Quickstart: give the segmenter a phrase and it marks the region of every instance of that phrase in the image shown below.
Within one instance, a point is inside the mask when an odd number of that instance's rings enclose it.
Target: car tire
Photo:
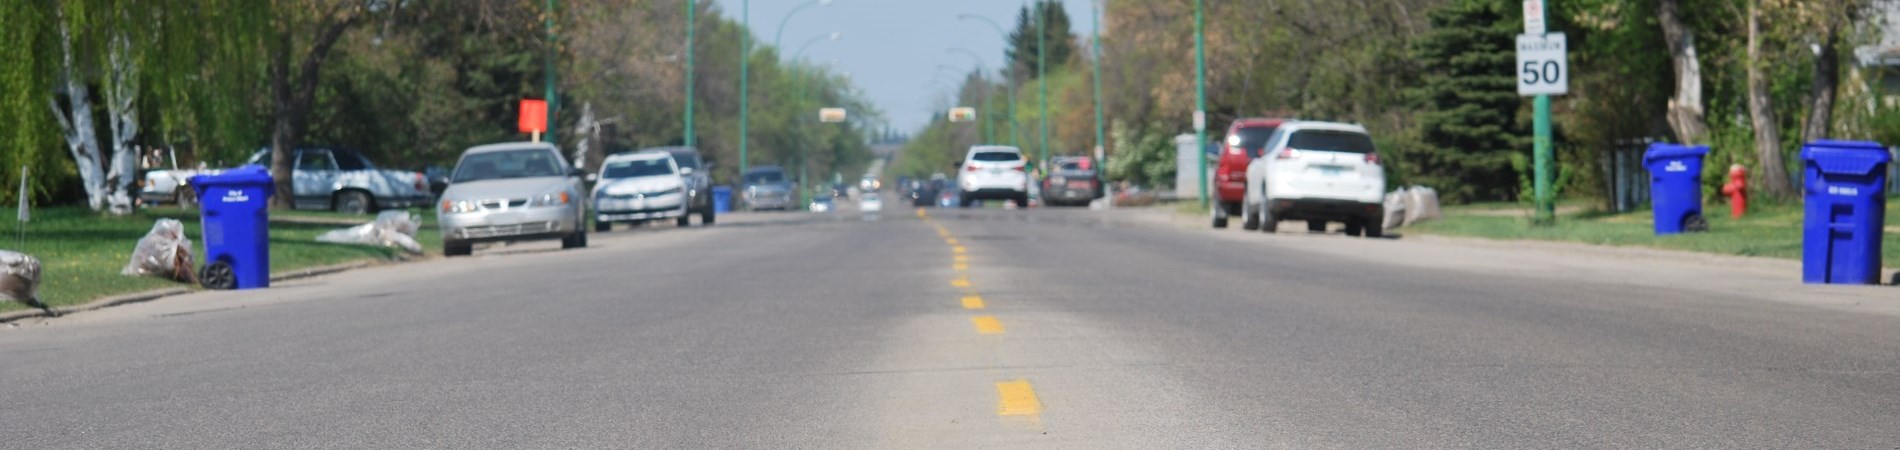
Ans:
[[[472,244],[466,241],[450,240],[445,240],[443,244],[443,249],[444,255],[448,257],[465,256],[472,254]]]
[[[1259,215],[1251,207],[1243,205],[1242,210],[1242,229],[1246,231],[1255,231],[1259,229],[1261,223]]]
[[[712,208],[709,207],[701,211],[701,226],[709,226],[715,224],[716,211]]]
[[[611,230],[612,222],[606,221],[595,221],[592,229],[596,232],[607,232]]]
[[[1362,236],[1364,231],[1364,224],[1360,221],[1348,221],[1345,226],[1345,233],[1350,236]]]
[[[1369,219],[1364,226],[1363,235],[1366,238],[1383,238],[1383,223],[1379,221]]]
[[[1318,220],[1307,220],[1307,229],[1309,233],[1323,233],[1326,231],[1327,223],[1326,221]]]
[[[1210,208],[1210,213],[1212,228],[1217,229],[1225,229],[1228,225],[1228,215],[1225,206],[1217,204],[1212,208]]]
[[[977,201],[972,196],[967,193],[963,193],[958,200],[959,207],[964,208],[968,208]]]
[[[360,215],[372,213],[375,209],[374,203],[367,193],[359,191],[345,191],[336,194],[333,200],[333,210],[338,213]]]
[[[1269,208],[1263,208],[1258,213],[1260,217],[1260,221],[1259,230],[1265,233],[1277,233],[1279,219],[1274,216]]]
[[[685,228],[690,226],[691,218],[690,214],[683,214],[676,218],[675,222],[677,227]]]
[[[568,235],[562,239],[562,249],[574,249],[585,248],[587,245],[587,235],[585,231],[576,231]]]
[[[1022,194],[1017,194],[1013,200],[1013,201],[1019,209],[1025,209],[1029,207],[1029,199],[1028,194],[1024,193]]]

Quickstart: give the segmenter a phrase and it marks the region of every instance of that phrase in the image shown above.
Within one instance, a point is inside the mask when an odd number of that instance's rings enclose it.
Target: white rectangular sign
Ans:
[[[1527,96],[1536,95],[1567,95],[1568,81],[1567,54],[1567,37],[1562,33],[1551,33],[1542,35],[1520,35],[1516,38],[1517,52],[1516,64],[1514,71],[1519,94]]]
[[[847,115],[845,108],[836,108],[829,107],[820,109],[820,116],[821,122],[828,123],[834,123],[845,122]]]
[[[1537,35],[1545,34],[1547,30],[1545,21],[1544,0],[1523,0],[1523,14],[1525,29],[1524,34]]]

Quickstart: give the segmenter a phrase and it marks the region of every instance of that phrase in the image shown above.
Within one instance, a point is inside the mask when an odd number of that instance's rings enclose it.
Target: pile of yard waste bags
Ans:
[[[135,276],[152,276],[190,283],[196,283],[191,241],[186,237],[182,223],[175,219],[164,218],[157,220],[150,232],[138,241],[130,260],[122,271],[122,275]]]
[[[423,254],[423,248],[414,237],[420,226],[420,222],[407,211],[392,210],[379,213],[375,220],[369,223],[349,228],[330,231],[318,236],[316,240],[321,242],[350,244],[373,245],[398,248],[412,254]]]
[[[1387,194],[1384,199],[1384,229],[1394,229],[1415,224],[1440,217],[1440,203],[1435,190],[1429,187],[1413,186],[1398,189]]]

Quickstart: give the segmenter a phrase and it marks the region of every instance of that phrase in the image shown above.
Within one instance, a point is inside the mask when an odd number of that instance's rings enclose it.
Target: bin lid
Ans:
[[[229,169],[213,174],[198,175],[190,178],[189,184],[201,186],[210,185],[271,184],[273,180],[268,169],[260,165],[247,165]]]
[[[1644,162],[1648,163],[1659,159],[1678,159],[1688,157],[1700,157],[1706,155],[1710,149],[1706,146],[1670,144],[1670,143],[1651,143],[1644,155]]]
[[[1880,143],[1865,141],[1835,141],[1823,140],[1809,143],[1802,148],[1801,157],[1804,161],[1809,161],[1823,173],[1846,175],[1863,175],[1871,173],[1878,167],[1891,162],[1892,154]]]

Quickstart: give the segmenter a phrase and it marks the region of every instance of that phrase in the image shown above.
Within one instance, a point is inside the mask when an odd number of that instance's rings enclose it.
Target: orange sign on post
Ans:
[[[546,100],[536,99],[522,99],[519,104],[518,127],[519,132],[532,133],[536,142],[540,141],[540,134],[547,131],[547,116],[548,108]]]

